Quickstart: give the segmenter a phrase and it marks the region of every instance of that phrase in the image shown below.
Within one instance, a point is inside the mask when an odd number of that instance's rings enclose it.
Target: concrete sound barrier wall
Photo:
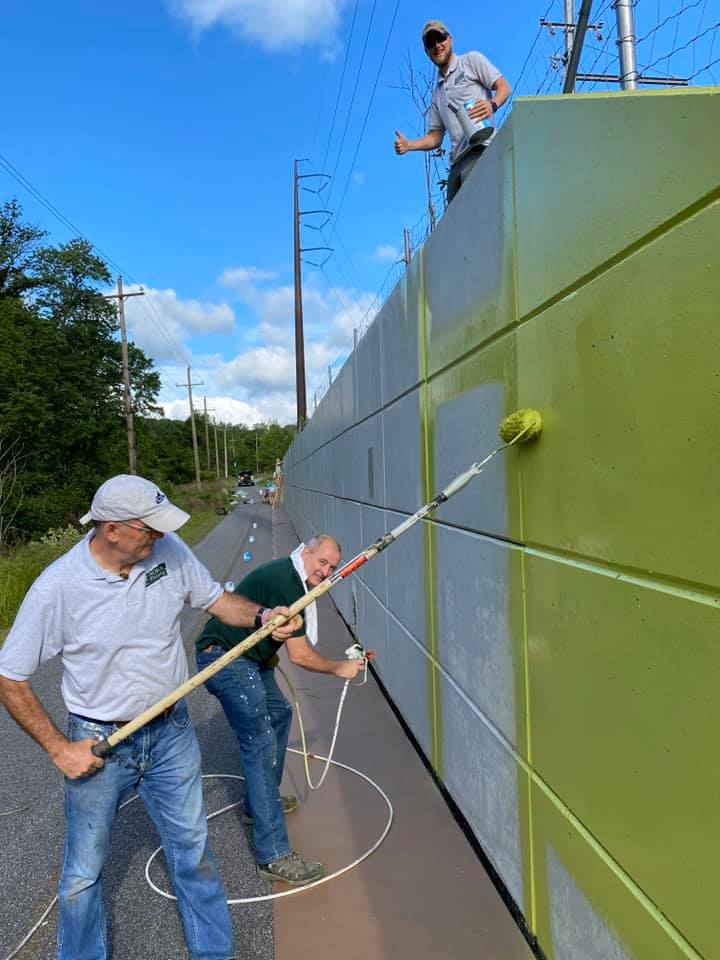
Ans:
[[[472,485],[331,594],[364,645],[375,647],[382,681],[549,957],[559,960],[674,960],[720,956],[715,920],[720,819],[720,766],[713,746],[720,724],[720,500],[720,272],[720,94],[714,88],[522,100],[353,353],[287,456],[287,504],[301,537],[328,530],[341,541],[347,559],[405,517],[496,444],[497,423],[516,407],[540,408],[546,425],[540,441],[498,456]]]

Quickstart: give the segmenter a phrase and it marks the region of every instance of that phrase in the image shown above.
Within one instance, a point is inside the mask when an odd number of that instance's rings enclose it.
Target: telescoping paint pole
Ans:
[[[287,616],[276,615],[262,627],[138,716],[92,747],[92,752],[99,757],[105,757],[116,746],[195,689],[273,632],[385,549],[401,535],[462,489],[483,470],[484,466],[499,453],[516,443],[526,442],[538,436],[542,428],[542,416],[534,409],[524,409],[509,415],[500,423],[499,434],[503,443],[482,460],[459,475],[429,502],[344,565],[340,569],[291,605]]]

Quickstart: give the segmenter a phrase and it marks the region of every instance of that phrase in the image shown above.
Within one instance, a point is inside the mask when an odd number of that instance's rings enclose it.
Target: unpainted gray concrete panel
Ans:
[[[597,912],[588,898],[579,888],[571,873],[566,869],[550,844],[546,844],[547,884],[550,907],[550,920],[553,956],[557,960],[576,960],[581,957],[585,960],[633,960],[633,956],[624,950],[617,936]]]
[[[357,472],[356,485],[357,494],[354,499],[380,506],[385,504],[385,474],[383,440],[383,423],[381,414],[377,414],[359,425],[351,432],[353,448],[353,463]]]
[[[357,636],[364,649],[374,649],[376,654],[374,665],[383,678],[388,671],[389,659],[388,623],[389,619],[386,609],[360,581],[358,581],[357,602],[358,619],[357,626]]]
[[[331,388],[339,403],[339,429],[344,430],[353,425],[357,419],[357,412],[355,398],[355,364],[352,354],[341,368]]]
[[[443,781],[477,836],[481,845],[510,891],[516,903],[523,904],[522,853],[520,834],[520,811],[527,808],[527,804],[521,802],[517,761],[498,736],[478,714],[476,710],[439,671],[439,690],[442,740],[441,763]]]
[[[380,328],[382,391],[383,403],[387,403],[419,382],[422,374],[420,359],[421,354],[419,334],[420,322],[418,298],[421,255],[414,259],[405,276],[400,280],[374,321]]]
[[[370,587],[383,604],[387,603],[387,558],[388,552],[394,550],[394,545],[372,559],[358,571],[359,578]],[[361,524],[363,548],[367,548],[376,540],[387,532],[388,522],[385,511],[365,505],[361,506]]]
[[[462,530],[435,525],[435,550],[437,575],[437,633],[436,654],[440,663],[465,694],[503,733],[511,743],[516,744],[516,677],[523,675],[524,665],[514,663],[512,615],[522,624],[522,606],[516,612],[511,609],[512,601],[522,604],[518,551],[509,545],[478,536]],[[513,598],[512,583],[517,583],[518,593]],[[514,564],[518,577],[510,575]]]
[[[385,553],[387,560],[387,607],[423,647],[429,645],[425,588],[425,539],[424,526],[425,522],[421,521],[412,527],[387,548]],[[387,518],[389,527],[393,528],[408,517],[388,511]]]
[[[360,341],[354,355],[356,364],[356,382],[357,416],[360,421],[379,409],[383,401],[381,375],[380,329],[379,323],[375,320]]]
[[[393,616],[388,618],[388,652],[386,660],[388,664],[387,680],[386,685],[396,706],[400,711],[426,756],[432,756],[430,673],[430,662],[424,650]]]
[[[431,373],[516,321],[513,249],[513,211],[511,131],[502,129],[475,166],[465,187],[449,208],[423,247],[424,271],[429,346],[427,370]]]
[[[434,476],[433,493],[442,489],[456,476],[465,471],[475,462],[481,461],[500,444],[497,434],[497,428],[505,413],[504,386],[497,383],[488,383],[475,388],[452,399],[438,408],[435,414],[434,445]],[[503,454],[499,454],[461,491],[436,511],[437,519],[473,530],[491,533],[505,537],[509,536],[507,466]],[[512,491],[517,498],[517,487]]]
[[[395,402],[383,411],[383,430],[385,453],[386,506],[392,509],[414,513],[423,503],[422,470],[423,454],[420,409],[420,390],[418,389]]]

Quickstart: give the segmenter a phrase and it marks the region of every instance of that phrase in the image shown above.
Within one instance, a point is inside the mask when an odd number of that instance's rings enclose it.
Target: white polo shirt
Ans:
[[[68,711],[103,720],[130,720],[184,682],[190,676],[180,630],[180,618],[184,603],[207,610],[223,593],[223,589],[176,534],[168,533],[155,543],[149,559],[134,564],[127,580],[100,568],[89,549],[92,532],[40,575],[28,592],[0,652],[0,674],[14,680],[27,681],[42,663],[60,653],[63,667],[61,692]]]
[[[449,156],[451,165],[458,161],[468,150],[469,146],[461,126],[449,104],[456,109],[462,108],[465,102],[492,98],[492,86],[503,74],[482,54],[475,50],[458,56],[453,54],[451,58],[446,76],[438,75],[438,79],[432,95],[429,116],[428,131],[437,130],[447,131],[451,140],[451,148]],[[494,126],[494,117],[490,116],[484,123]]]

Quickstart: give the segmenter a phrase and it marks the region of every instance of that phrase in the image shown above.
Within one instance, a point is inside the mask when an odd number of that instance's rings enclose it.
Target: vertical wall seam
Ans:
[[[442,775],[442,745],[440,723],[438,672],[433,663],[438,656],[436,598],[435,579],[435,532],[433,521],[423,521],[425,554],[426,612],[427,639],[431,655],[429,662],[430,698],[430,722],[432,753],[432,764],[438,775]],[[423,469],[422,473],[423,499],[426,503],[432,497],[434,444],[431,434],[431,418],[428,375],[428,314],[425,291],[424,249],[419,252],[417,260],[418,268],[418,334],[420,349],[422,441]],[[407,272],[405,282],[409,287]]]

